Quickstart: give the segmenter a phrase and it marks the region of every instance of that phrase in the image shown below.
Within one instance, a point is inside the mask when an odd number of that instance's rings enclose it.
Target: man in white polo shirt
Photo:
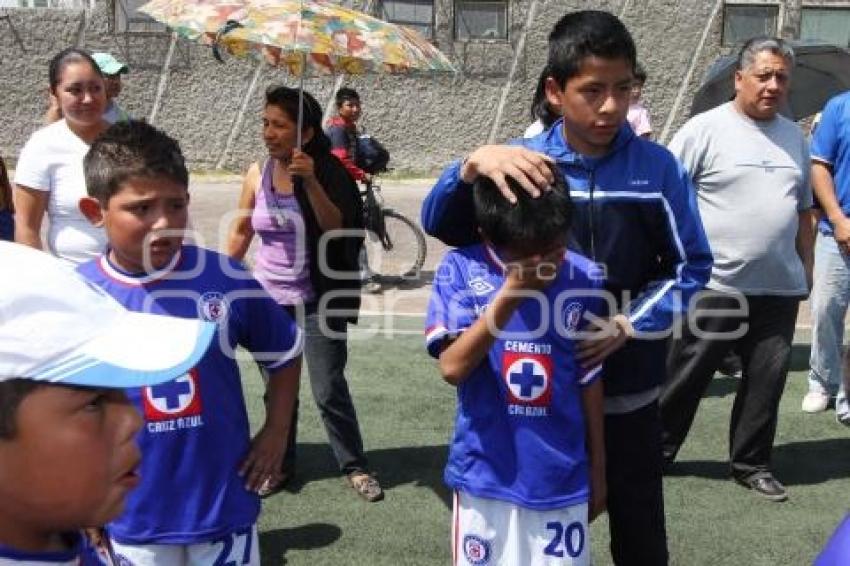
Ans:
[[[812,196],[809,180],[809,153],[805,138],[798,125],[778,114],[786,99],[794,63],[793,50],[780,39],[763,37],[749,40],[739,53],[734,100],[690,119],[671,141],[669,149],[680,159],[696,187],[698,204],[714,259],[708,294],[690,306],[691,320],[683,322],[681,337],[674,340],[668,359],[668,377],[661,397],[664,455],[670,465],[685,439],[702,396],[722,358],[733,348],[743,359],[743,376],[739,383],[730,424],[730,464],[733,479],[772,501],[787,499],[785,487],[773,477],[770,462],[778,415],[778,407],[785,383],[799,302],[808,295],[811,286],[814,231],[811,219]]]

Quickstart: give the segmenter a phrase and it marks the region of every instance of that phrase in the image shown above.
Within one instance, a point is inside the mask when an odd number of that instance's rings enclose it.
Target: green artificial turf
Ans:
[[[370,504],[360,499],[340,477],[310,394],[306,371],[302,380],[297,478],[287,491],[265,500],[260,522],[260,544],[264,565],[449,565],[450,497],[441,476],[454,415],[454,389],[440,381],[433,361],[425,354],[419,321],[400,321],[398,326],[411,331],[394,337],[352,335],[348,376],[370,461],[387,493],[385,501]],[[701,406],[689,438],[665,483],[666,512],[671,565],[809,565],[850,505],[850,430],[835,423],[833,412],[804,416],[798,407],[805,388],[806,352],[801,347],[796,352],[782,404],[774,458],[775,474],[789,487],[789,502],[770,503],[728,480],[726,459],[729,415],[737,381],[729,378],[715,378]],[[246,395],[254,426],[262,418],[261,381],[250,364],[243,364]],[[594,565],[610,564],[606,521],[602,518],[591,527]]]

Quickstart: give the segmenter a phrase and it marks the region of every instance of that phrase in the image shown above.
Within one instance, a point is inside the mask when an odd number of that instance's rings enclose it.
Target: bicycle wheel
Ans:
[[[385,208],[383,212],[384,228],[384,238],[379,238],[375,233],[368,233],[365,243],[367,249],[369,270],[383,281],[392,283],[415,279],[418,275],[424,263],[427,251],[425,237],[420,228],[412,221],[399,213]]]

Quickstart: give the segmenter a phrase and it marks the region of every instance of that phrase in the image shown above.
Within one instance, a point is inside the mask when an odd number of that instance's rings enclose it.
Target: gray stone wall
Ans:
[[[657,136],[665,131],[667,139],[687,117],[691,97],[714,58],[721,53],[722,0],[510,0],[508,41],[454,41],[452,24],[453,0],[436,0],[435,43],[458,65],[458,75],[423,77],[371,76],[345,78],[344,83],[359,90],[366,106],[363,125],[390,148],[394,168],[429,173],[492,138],[497,141],[520,135],[529,122],[530,99],[546,55],[546,38],[553,23],[566,11],[591,7],[617,13],[632,31],[649,78],[645,93]],[[0,75],[4,95],[0,100],[0,117],[4,126],[0,154],[13,161],[28,136],[40,125],[46,105],[47,63],[52,54],[66,46],[77,45],[93,50],[108,50],[132,65],[120,102],[133,116],[150,118],[155,110],[155,123],[178,138],[193,168],[239,170],[262,153],[259,119],[264,89],[271,84],[297,85],[296,80],[253,60],[228,59],[223,65],[213,59],[208,48],[177,39],[168,65],[169,36],[129,36],[112,33],[111,1],[98,0],[93,10],[10,9],[0,23],[6,33],[0,33]],[[336,82],[333,78],[307,80],[306,86],[323,104],[331,99]],[[798,9],[800,0],[791,0],[788,9]],[[786,21],[795,22],[794,14],[785,14]]]

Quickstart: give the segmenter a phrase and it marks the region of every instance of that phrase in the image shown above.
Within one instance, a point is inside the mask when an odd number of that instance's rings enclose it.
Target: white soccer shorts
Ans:
[[[176,544],[126,545],[111,540],[112,548],[118,562],[115,566],[211,566],[215,565],[260,566],[260,558],[257,525],[253,526],[230,534],[209,543],[188,544],[184,545]]]
[[[483,566],[487,565],[510,566],[588,566],[590,562],[590,546],[588,524],[588,505],[582,504],[552,510],[542,511],[525,508],[500,500],[476,497],[463,492],[455,492],[454,496],[452,532],[452,553],[454,566]]]

